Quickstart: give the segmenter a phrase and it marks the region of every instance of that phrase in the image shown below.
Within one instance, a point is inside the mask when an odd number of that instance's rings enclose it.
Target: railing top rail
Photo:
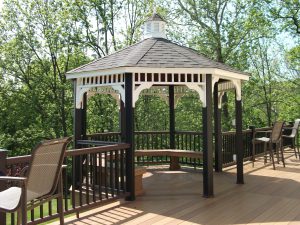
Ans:
[[[138,134],[167,134],[170,132],[168,131],[136,131],[133,133]]]
[[[18,164],[27,163],[31,161],[31,155],[25,155],[23,156],[19,156],[11,157],[7,158],[7,161],[6,162],[8,166]]]
[[[68,156],[75,156],[87,154],[99,153],[104,152],[117,150],[126,149],[127,149],[131,146],[128,144],[124,143],[121,143],[117,144],[104,146],[100,146],[87,148],[75,149],[67,150],[65,154],[66,158]],[[7,164],[8,166],[13,165],[25,163],[29,163],[31,160],[31,155],[23,155],[25,156],[21,156],[11,157],[7,158]]]
[[[227,135],[233,135],[237,132],[235,130],[233,131],[228,131],[222,132],[222,135],[226,136]],[[251,130],[249,129],[245,130],[243,130],[242,133],[251,133]]]
[[[99,153],[104,152],[118,150],[127,149],[131,146],[130,145],[125,143],[121,143],[119,144],[103,146],[92,147],[88,148],[74,149],[66,151],[65,157],[66,156],[75,156],[87,154]]]
[[[117,135],[121,133],[119,132],[101,132],[99,133],[88,134],[85,136],[89,137],[91,136],[104,135]]]
[[[202,135],[203,133],[204,132],[196,131],[184,131],[178,130],[174,132],[177,134],[193,134]]]
[[[263,131],[270,130],[273,128],[271,127],[263,127],[261,128],[255,128],[255,131]]]

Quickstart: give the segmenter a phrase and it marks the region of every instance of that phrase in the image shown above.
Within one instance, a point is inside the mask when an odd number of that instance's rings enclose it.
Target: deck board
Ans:
[[[186,168],[180,171],[168,171],[168,166],[149,167],[143,179],[146,195],[137,198],[135,202],[123,202],[119,204],[114,203],[111,208],[107,206],[83,213],[78,221],[75,217],[66,218],[66,224],[70,225],[105,224],[109,225],[114,224],[126,224],[130,225],[139,224],[148,225],[176,224],[185,225],[189,224],[224,225],[231,224],[244,225],[248,224],[255,225],[265,225],[269,224],[276,225],[300,225],[300,161],[293,156],[292,152],[285,152],[286,164],[286,168],[283,168],[282,164],[276,166],[275,172],[270,164],[264,165],[262,157],[258,159],[253,168],[251,163],[246,162],[244,167],[245,175],[245,185],[236,185],[236,167],[227,168],[221,173],[214,173],[214,183],[215,197],[207,199],[202,197],[202,174],[200,169]]]

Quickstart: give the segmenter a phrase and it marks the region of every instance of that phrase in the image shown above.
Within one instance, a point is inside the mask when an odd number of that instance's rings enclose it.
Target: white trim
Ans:
[[[125,95],[125,91],[124,87],[120,84],[121,85],[112,85],[111,87],[115,90],[119,92],[120,96],[120,99],[123,101],[124,105],[126,100]]]
[[[241,88],[241,81],[239,80],[231,80],[235,87],[236,93],[236,100],[240,101],[242,97]]]
[[[222,98],[225,93],[224,91],[220,92],[218,94],[218,108],[221,109],[222,107]]]
[[[99,70],[83,72],[79,72],[67,73],[66,75],[67,79],[74,79],[83,77],[98,76],[115,74],[128,73],[185,73],[198,74],[196,73],[205,74],[212,74],[220,76],[220,78],[229,79],[229,78],[245,80],[249,80],[250,75],[242,74],[221,69],[215,68],[160,68],[140,67],[117,67],[119,68],[107,69]]]
[[[220,77],[221,76],[213,75],[212,76],[212,94],[214,92],[214,88],[215,84],[219,81]]]
[[[120,68],[107,69],[101,70],[97,70],[89,71],[79,72],[67,73],[66,76],[67,79],[75,79],[87,77],[98,76],[103,76],[117,74],[121,74],[125,73],[124,71],[124,67],[120,67]]]
[[[135,104],[138,99],[140,94],[143,90],[151,88],[151,85],[152,87],[153,83],[145,83],[138,85],[140,86],[135,87],[135,83],[133,81],[133,95],[132,104],[133,108],[135,108]]]
[[[198,84],[187,83],[186,86],[190,89],[194,90],[195,91],[199,94],[200,101],[202,102],[202,107],[206,107],[206,88],[203,84],[203,86],[196,85]]]
[[[77,86],[76,91],[76,108],[78,109],[82,109],[83,107],[83,98],[84,94],[90,90],[90,88],[88,87]]]

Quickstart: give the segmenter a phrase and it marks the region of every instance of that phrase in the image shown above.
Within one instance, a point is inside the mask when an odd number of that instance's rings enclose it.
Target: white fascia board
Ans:
[[[72,79],[88,77],[106,75],[116,74],[131,73],[181,73],[202,74],[208,74],[219,75],[220,77],[221,78],[228,79],[249,80],[249,76],[247,75],[233,72],[215,68],[163,68],[137,67],[119,67],[119,68],[100,70],[91,71],[66,74],[67,79]]]
[[[72,73],[68,74],[67,72],[66,77],[68,79],[73,79],[89,77],[105,75],[120,74],[122,74],[126,72],[125,70],[124,72],[124,67],[120,67],[120,68],[111,69],[103,70],[99,70],[83,72]]]
[[[202,74],[209,74],[218,75],[222,78],[226,79],[231,78],[229,79],[245,80],[249,80],[249,76],[244,74],[237,73],[219,69],[215,68],[161,68],[131,67],[125,67],[124,70],[128,73],[181,73]]]
[[[250,77],[250,75],[241,74],[237,73],[224,70],[219,69],[215,69],[215,73],[213,73],[217,75],[221,77],[219,78],[227,79],[231,80],[229,79],[243,80],[248,81]]]

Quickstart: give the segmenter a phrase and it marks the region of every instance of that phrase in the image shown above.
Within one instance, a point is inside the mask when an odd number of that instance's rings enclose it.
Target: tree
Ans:
[[[263,125],[271,126],[274,121],[279,120],[292,120],[297,117],[297,114],[299,110],[299,93],[292,91],[294,85],[289,80],[291,79],[285,74],[289,71],[282,67],[282,61],[280,55],[276,54],[278,46],[275,46],[267,39],[256,42],[256,48],[253,48],[250,60],[251,64],[251,73],[252,75],[250,81],[245,84],[244,93],[248,97],[244,98],[246,118],[254,125],[260,126]]]
[[[12,109],[7,108],[7,110],[14,110],[15,114],[11,122],[22,120],[23,125],[13,127],[13,124],[6,124],[10,121],[3,120],[4,126],[10,125],[9,135],[15,136],[23,130],[26,134],[26,129],[30,129],[32,133],[39,131],[40,135],[36,137],[35,142],[42,139],[65,136],[70,135],[72,127],[71,126],[72,90],[70,82],[66,80],[66,72],[72,68],[88,62],[81,49],[73,45],[73,38],[76,34],[77,30],[73,28],[73,23],[67,2],[63,1],[33,1],[25,0],[21,2],[17,1],[5,1],[0,22],[1,35],[0,58],[0,72],[3,79],[3,85],[8,86],[9,94],[5,93],[6,98],[12,98],[11,101],[16,101]],[[3,100],[1,104],[7,104]]]
[[[270,13],[272,18],[281,22],[280,24],[283,30],[287,31],[295,35],[300,35],[300,2],[297,0],[278,0],[274,1],[268,1]]]

